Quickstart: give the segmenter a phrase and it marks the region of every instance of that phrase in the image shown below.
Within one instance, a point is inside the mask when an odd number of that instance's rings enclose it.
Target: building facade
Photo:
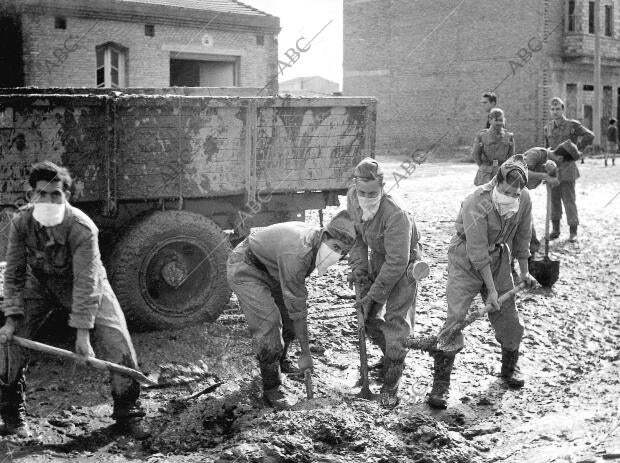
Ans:
[[[279,83],[280,92],[285,93],[290,93],[296,95],[312,96],[331,95],[339,91],[339,84],[329,80],[320,76],[297,77]]]
[[[471,144],[476,133],[485,126],[486,120],[480,105],[482,92],[493,91],[498,94],[498,106],[505,110],[508,130],[514,131],[517,153],[543,143],[543,126],[549,120],[548,109],[550,97],[558,96],[566,100],[568,117],[578,118],[592,128],[594,68],[594,26],[596,17],[600,18],[602,121],[603,129],[611,116],[620,116],[620,2],[616,0],[600,0],[599,12],[594,11],[595,2],[586,0],[486,0],[475,2],[424,0],[405,2],[398,0],[344,0],[344,70],[343,93],[347,95],[372,95],[378,97],[377,148],[385,152],[410,153],[435,147],[446,153]]]
[[[4,42],[0,49],[0,87],[30,86],[49,87],[162,87],[177,86],[200,87],[262,87],[268,84],[270,92],[277,91],[277,42],[280,19],[233,0],[0,0],[0,38]]]

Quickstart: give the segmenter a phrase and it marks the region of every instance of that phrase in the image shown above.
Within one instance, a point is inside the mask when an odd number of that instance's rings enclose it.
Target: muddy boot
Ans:
[[[570,229],[570,235],[568,241],[571,242],[576,242],[578,239],[577,232],[578,226],[574,225],[569,227]]]
[[[279,361],[269,363],[260,363],[260,368],[263,385],[263,401],[269,406],[279,410],[286,410],[292,408],[296,402],[293,398],[283,392],[280,388],[281,382]]]
[[[280,369],[282,373],[291,374],[296,374],[300,376],[301,372],[294,363],[294,362],[287,358],[288,350],[290,346],[290,341],[284,343],[284,349],[282,355],[280,359]]]
[[[509,350],[502,347],[502,363],[501,376],[506,384],[514,388],[520,388],[524,386],[525,381],[519,370],[518,366],[519,350]]]
[[[404,367],[404,360],[396,361],[390,359],[386,357],[384,362],[383,385],[380,392],[380,401],[383,406],[387,408],[392,408],[399,404],[398,390]]]
[[[449,394],[450,378],[454,362],[455,356],[454,354],[448,354],[441,352],[434,355],[434,373],[432,390],[427,396],[426,401],[432,408],[441,409],[446,409]]]
[[[112,391],[113,403],[113,412],[112,417],[116,422],[116,430],[120,433],[134,438],[138,440],[143,440],[151,435],[151,431],[143,420],[145,413],[138,398],[140,394],[140,386],[136,381],[133,381],[121,392]]]
[[[23,376],[15,381],[12,385],[0,386],[0,414],[5,426],[5,433],[16,436],[19,438],[28,438],[33,437],[26,421],[25,408],[25,390],[26,386]]]
[[[151,436],[151,430],[144,421],[142,417],[130,417],[118,420],[117,419],[116,425],[117,429],[120,433],[125,435],[130,436],[137,440],[143,440]]]
[[[560,234],[560,221],[558,220],[552,220],[552,231],[550,234],[549,239],[552,240],[559,238]]]

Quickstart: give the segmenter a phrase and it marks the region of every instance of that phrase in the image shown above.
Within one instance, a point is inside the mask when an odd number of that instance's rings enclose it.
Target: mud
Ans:
[[[27,410],[36,438],[25,442],[5,437],[0,439],[0,461],[195,462],[512,462],[519,463],[620,461],[620,380],[618,279],[620,256],[618,228],[620,198],[606,205],[620,189],[620,170],[602,168],[602,160],[588,160],[576,185],[581,223],[579,243],[567,243],[568,230],[564,224],[561,238],[551,244],[552,258],[561,261],[560,278],[552,290],[540,289],[517,297],[517,306],[526,325],[521,364],[528,382],[521,392],[505,388],[499,378],[501,352],[486,319],[467,327],[466,348],[457,356],[448,410],[432,411],[423,402],[431,383],[431,357],[420,351],[409,352],[401,390],[401,403],[392,410],[382,409],[376,402],[359,399],[357,339],[352,293],[345,283],[346,266],[340,265],[323,277],[309,280],[311,348],[315,362],[314,399],[307,402],[302,379],[286,377],[284,390],[299,401],[293,410],[280,413],[264,407],[248,330],[235,299],[217,322],[180,331],[135,334],[134,340],[143,371],[149,372],[166,363],[186,362],[209,372],[199,381],[162,389],[144,390],[143,398],[154,437],[142,443],[113,433],[109,389],[105,375],[67,362],[35,354],[29,377]],[[397,191],[414,210],[432,272],[419,289],[415,336],[436,335],[445,314],[446,248],[452,233],[452,221],[476,171],[473,165],[422,164],[407,181],[400,179]],[[543,231],[544,189],[532,191],[537,229]],[[370,365],[379,359],[379,350],[369,345]],[[371,391],[380,390],[375,371],[371,371]],[[397,170],[401,160],[387,160],[389,169]],[[224,383],[204,394],[194,396],[217,382]],[[72,341],[59,340],[62,347],[72,348]],[[327,221],[336,210],[330,207],[324,215]],[[318,222],[317,214],[310,214],[307,220]]]

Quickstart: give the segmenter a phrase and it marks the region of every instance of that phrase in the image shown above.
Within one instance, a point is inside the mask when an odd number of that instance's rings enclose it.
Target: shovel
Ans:
[[[177,365],[168,365],[160,367],[158,372],[147,376],[137,370],[111,362],[91,357],[85,357],[70,351],[27,339],[17,336],[13,336],[11,342],[16,345],[25,348],[61,357],[68,358],[81,363],[85,362],[88,365],[98,369],[122,374],[135,380],[147,388],[160,388],[178,385],[200,380],[212,375],[206,373],[206,366],[200,367],[188,367]],[[5,336],[0,337],[0,344],[6,344],[7,340]]]
[[[531,259],[529,263],[529,273],[538,281],[540,285],[546,288],[551,288],[557,281],[559,277],[559,272],[560,262],[551,260],[549,257],[550,213],[551,215],[551,188],[549,184],[547,184],[547,205],[545,231],[545,254],[543,260],[535,260]]]
[[[456,335],[473,322],[486,314],[490,311],[492,306],[487,304],[484,308],[470,313],[463,321],[457,323],[446,330],[442,330],[438,335],[419,338],[418,339],[410,337],[407,341],[407,347],[418,350],[429,352],[431,355],[439,351],[451,353],[460,349],[461,345],[455,342]],[[498,298],[498,302],[500,306],[509,298],[520,291],[525,287],[525,283],[523,281],[515,287]]]
[[[359,396],[365,399],[371,399],[373,395],[369,387],[368,364],[366,345],[365,322],[361,308],[357,312],[358,336],[360,356],[360,372],[362,383],[361,389]],[[359,283],[355,283],[356,302],[360,302],[361,287]]]

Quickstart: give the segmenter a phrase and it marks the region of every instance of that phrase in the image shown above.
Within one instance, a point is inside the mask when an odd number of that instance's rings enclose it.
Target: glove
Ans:
[[[366,292],[371,285],[371,283],[368,272],[362,269],[356,269],[351,272],[347,277],[347,281],[349,282],[349,288],[353,288],[356,282],[358,284],[362,293]]]
[[[364,320],[366,320],[370,312],[370,310],[372,306],[375,301],[369,296],[364,296],[364,297],[357,301],[354,306],[356,309],[362,313]]]

